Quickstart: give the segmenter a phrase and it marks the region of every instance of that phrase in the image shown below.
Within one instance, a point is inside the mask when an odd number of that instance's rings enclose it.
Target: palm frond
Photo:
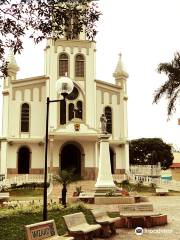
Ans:
[[[57,175],[53,176],[54,181],[58,182],[63,185],[67,185],[66,186],[73,182],[80,180],[80,178],[76,176],[78,175],[75,174],[75,169],[61,170],[60,168],[59,173],[59,175]]]
[[[177,111],[176,110],[176,104],[175,106],[176,101],[179,96],[180,92],[180,89],[178,89],[169,100],[168,105],[168,115],[169,117],[172,113],[173,112]]]
[[[175,106],[178,96],[179,98],[180,86],[180,53],[176,52],[178,53],[175,53],[174,58],[170,63],[160,63],[158,66],[157,71],[160,73],[164,73],[167,75],[168,79],[165,83],[160,86],[156,91],[155,89],[153,103],[158,103],[160,99],[165,95],[168,101],[167,111],[168,116],[169,118],[176,109]]]

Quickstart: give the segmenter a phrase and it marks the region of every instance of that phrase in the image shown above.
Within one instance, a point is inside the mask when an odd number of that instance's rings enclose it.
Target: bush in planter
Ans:
[[[122,196],[129,196],[129,192],[125,189],[122,189],[121,194],[122,192]]]
[[[143,181],[142,180],[138,181],[138,182],[135,186],[136,191],[141,191],[141,189],[143,186]]]
[[[79,196],[82,191],[82,186],[78,186],[77,185],[76,190],[73,194],[73,196]]]
[[[129,185],[129,183],[130,185],[129,180],[123,180],[121,183],[122,186],[127,185]]]
[[[110,197],[115,196],[115,190],[114,189],[110,189],[107,193],[106,191],[106,196]]]

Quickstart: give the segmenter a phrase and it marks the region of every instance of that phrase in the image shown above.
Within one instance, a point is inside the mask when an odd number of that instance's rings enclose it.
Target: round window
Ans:
[[[79,93],[77,88],[75,87],[74,86],[73,90],[67,97],[68,100],[74,100],[78,97]]]

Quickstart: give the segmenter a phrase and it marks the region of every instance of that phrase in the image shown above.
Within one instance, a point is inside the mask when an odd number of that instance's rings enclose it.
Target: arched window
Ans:
[[[78,118],[82,119],[82,110],[83,112],[82,105],[82,101],[78,101],[77,104],[77,110],[75,115],[77,119]]]
[[[71,121],[74,117],[74,105],[75,104],[71,103],[69,105],[69,121]]]
[[[60,101],[60,106],[59,104],[60,109],[59,114],[60,125],[64,125],[69,121],[70,121],[75,118],[83,119],[83,102],[80,100],[78,100],[79,94],[80,94],[77,88],[78,87],[74,87],[73,91],[67,96],[67,101],[64,100],[64,99]]]
[[[105,114],[107,121],[107,129],[105,130],[109,133],[112,133],[112,111],[111,107],[107,106],[106,108],[105,106]]]
[[[22,103],[21,112],[21,132],[29,132],[29,104],[25,103],[23,105]]]
[[[84,56],[79,54],[78,54],[75,59],[75,77],[84,77]]]
[[[62,54],[60,54],[59,59],[59,76],[65,76],[66,73],[68,73],[68,55],[64,53]]]

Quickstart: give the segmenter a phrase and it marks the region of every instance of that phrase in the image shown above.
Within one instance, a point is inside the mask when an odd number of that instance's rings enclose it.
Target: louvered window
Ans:
[[[23,103],[25,104],[22,104],[21,111],[21,132],[29,132],[29,105],[27,103]]]
[[[84,56],[82,55],[77,55],[75,61],[75,76],[78,77],[84,77]]]
[[[59,76],[65,76],[66,72],[68,75],[68,58],[67,54],[61,54],[59,57]]]

